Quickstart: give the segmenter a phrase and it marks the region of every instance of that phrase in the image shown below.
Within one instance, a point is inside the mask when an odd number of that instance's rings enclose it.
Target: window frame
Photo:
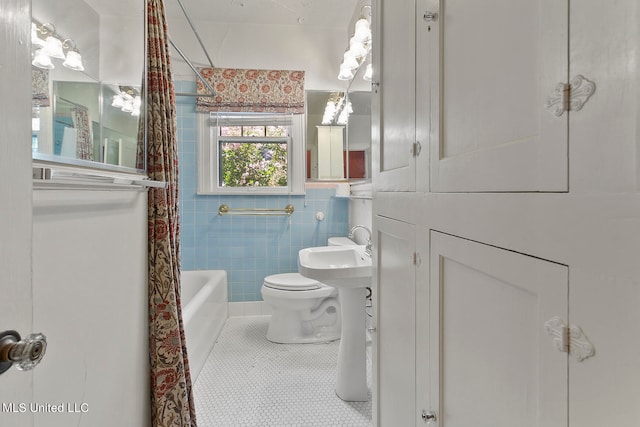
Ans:
[[[218,130],[210,113],[198,113],[199,128],[198,139],[198,183],[197,194],[202,195],[305,195],[305,152],[304,129],[304,114],[292,114],[289,137],[248,137],[244,138],[232,137],[220,137]],[[247,140],[255,141],[259,138],[274,141],[280,141],[284,139],[287,141],[287,186],[275,187],[248,186],[244,187],[223,187],[218,185],[220,153],[220,141],[226,141],[242,139]]]

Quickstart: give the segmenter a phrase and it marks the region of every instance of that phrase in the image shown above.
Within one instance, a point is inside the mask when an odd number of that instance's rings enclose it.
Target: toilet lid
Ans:
[[[318,289],[321,287],[318,281],[304,277],[298,273],[285,273],[281,274],[276,274],[265,277],[264,282],[265,286],[276,289],[285,290],[299,290],[297,291]]]

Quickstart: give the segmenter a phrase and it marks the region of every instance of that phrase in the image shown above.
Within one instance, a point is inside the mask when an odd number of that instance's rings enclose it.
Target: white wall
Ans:
[[[339,31],[334,28],[282,25],[231,24],[209,23],[193,21],[216,67],[278,69],[288,69],[305,70],[305,90],[346,90],[347,82],[338,80],[337,75],[344,51],[349,46],[344,31]],[[192,63],[197,66],[209,66],[208,60],[186,20],[168,20],[168,27],[171,38]],[[177,53],[172,53],[173,67],[176,80],[195,79],[194,74]]]
[[[87,404],[88,413],[36,414],[36,425],[50,427],[75,425],[88,427],[129,426],[144,426],[149,424],[149,398],[147,276],[146,192],[130,191],[103,191],[35,190],[33,216],[33,320],[35,330],[46,333],[49,343],[44,361],[34,372],[34,402]]]
[[[372,200],[366,197],[370,197],[372,193],[371,183],[351,184],[351,194],[356,197],[364,197],[366,198],[352,198],[349,202],[349,226],[351,227],[355,225],[363,225],[373,231],[372,224],[373,215],[372,214]],[[356,233],[355,239],[358,244],[366,244],[366,233],[360,231]]]
[[[73,40],[81,54],[86,73],[95,79],[99,79],[100,57],[100,19],[97,13],[82,0],[32,0],[32,17],[41,23],[53,23],[56,31],[59,35]],[[52,80],[66,80],[83,81],[83,73],[71,71],[62,66],[62,60],[54,59],[55,68],[52,72]]]

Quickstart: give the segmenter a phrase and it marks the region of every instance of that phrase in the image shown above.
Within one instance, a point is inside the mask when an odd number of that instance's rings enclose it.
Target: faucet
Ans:
[[[365,251],[365,253],[369,256],[371,256],[372,246],[372,234],[370,230],[366,227],[362,225],[354,225],[350,230],[348,236],[348,238],[352,239],[354,238],[354,234],[358,229],[362,229],[368,232],[368,236]]]

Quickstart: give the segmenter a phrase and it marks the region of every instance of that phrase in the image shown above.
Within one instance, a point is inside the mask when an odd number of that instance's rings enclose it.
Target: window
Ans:
[[[304,149],[302,115],[267,113],[206,113],[200,115],[199,181],[198,194],[304,194]]]

